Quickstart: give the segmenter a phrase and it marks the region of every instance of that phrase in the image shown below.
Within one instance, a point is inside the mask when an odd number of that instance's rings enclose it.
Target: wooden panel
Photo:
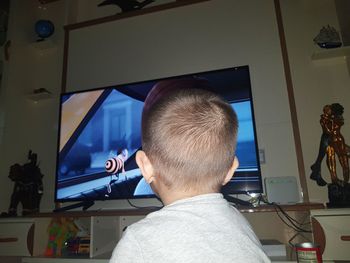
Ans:
[[[289,60],[286,41],[280,4],[280,0],[274,0],[279,34],[284,68],[285,77],[286,81],[290,110],[295,145],[297,160],[299,174],[300,184],[302,189],[304,201],[309,201],[309,197],[306,179],[302,148],[300,135],[300,131],[298,121],[293,85]]]
[[[82,22],[65,26],[65,29],[70,30],[71,30],[104,23],[114,21],[131,17],[160,11],[173,8],[189,5],[202,2],[208,1],[210,0],[180,0],[182,1],[177,1],[165,4],[157,5],[155,6],[128,12],[116,14],[117,15],[110,16]],[[44,1],[46,0],[41,0]]]
[[[323,254],[325,249],[326,243],[326,241],[325,234],[321,225],[315,218],[312,218],[312,226],[313,232],[314,242],[320,245],[320,250],[321,254]]]

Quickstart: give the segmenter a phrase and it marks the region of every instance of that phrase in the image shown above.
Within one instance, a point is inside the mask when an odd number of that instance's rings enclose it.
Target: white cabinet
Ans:
[[[4,219],[0,220],[0,256],[31,256],[33,253],[34,221],[33,219],[18,218],[13,219]]]
[[[48,231],[50,223],[53,217],[23,218],[18,218],[0,219],[0,262],[7,256],[23,257],[22,262],[70,262],[74,259],[86,260],[84,262],[90,258],[104,259],[108,261],[115,246],[121,235],[120,230],[120,218],[115,216],[90,216],[75,218],[77,224],[84,227],[90,237],[90,254],[81,259],[81,256],[70,258],[45,258],[44,255],[49,239],[49,235]],[[97,260],[92,262],[106,262]]]
[[[324,261],[331,260],[343,260],[349,262],[350,260],[350,208],[346,208],[342,209],[336,209],[314,210],[311,211],[311,215],[313,231],[314,242],[319,244],[323,253],[322,257]]]
[[[125,228],[131,224],[138,221],[144,217],[146,213],[142,214],[137,211],[128,213],[131,215],[123,215],[119,213],[110,213],[106,212],[96,213],[90,213],[72,212],[57,214],[49,213],[40,214],[36,217],[30,218],[0,218],[0,262],[10,262],[6,259],[12,256],[14,260],[22,260],[23,263],[35,263],[48,262],[59,263],[72,262],[77,263],[82,262],[101,263],[108,262],[111,256],[112,252],[122,235]],[[73,219],[77,227],[83,230],[86,235],[90,237],[90,253],[83,256],[70,255],[64,254],[58,258],[45,257],[45,251],[48,245],[50,224],[53,218],[68,218]]]
[[[129,210],[79,211],[56,213],[41,213],[31,218],[16,218],[0,219],[0,240],[5,241],[11,241],[7,244],[0,241],[0,262],[44,263],[78,263],[83,262],[90,263],[107,263],[115,246],[122,235],[126,227],[142,219],[154,209],[131,209]],[[90,236],[90,254],[85,255],[84,257],[71,255],[67,253],[58,258],[46,257],[44,255],[48,244],[50,223],[53,218],[73,218],[77,226],[85,231],[86,235]],[[266,206],[262,206],[258,208],[242,208],[240,209],[250,220],[253,226],[258,225],[266,229],[266,220],[271,220],[272,215],[277,220],[279,220],[274,207]],[[324,206],[318,204],[314,205],[308,204],[303,205],[297,205],[283,206],[285,210],[291,211],[302,218],[309,218],[310,207],[317,209]],[[272,227],[265,232],[257,231],[258,237],[260,233],[262,238],[269,232],[268,238],[275,238],[280,237],[280,232],[288,231],[284,228],[279,228],[272,219]],[[291,260],[293,255],[288,253],[286,258],[271,258],[273,262],[296,262]],[[278,223],[283,224],[282,222],[276,221]]]

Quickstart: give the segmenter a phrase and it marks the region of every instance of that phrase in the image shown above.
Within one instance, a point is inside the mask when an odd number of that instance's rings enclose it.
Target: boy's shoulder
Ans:
[[[230,206],[221,194],[207,194],[178,201],[149,214],[144,218],[136,223],[132,224],[129,228],[132,232],[137,232],[137,234],[144,233],[147,235],[154,235],[156,231],[176,232],[191,228],[190,226],[199,225],[207,227],[230,227],[237,228],[237,229],[246,224],[245,220],[238,210]]]
[[[124,238],[132,242],[132,247],[138,247],[145,258],[156,258],[161,260],[155,262],[179,262],[178,258],[185,259],[180,262],[189,262],[188,259],[193,259],[196,254],[201,256],[194,262],[202,262],[209,259],[209,262],[231,262],[238,259],[240,254],[244,255],[244,261],[237,260],[239,262],[267,262],[266,257],[262,251],[258,240],[249,225],[240,212],[229,206],[225,200],[222,200],[220,196],[211,196],[207,197],[199,197],[174,203],[148,215],[143,219],[127,228]],[[212,250],[221,252],[219,254],[213,253]],[[246,260],[250,258],[255,260],[252,261]]]

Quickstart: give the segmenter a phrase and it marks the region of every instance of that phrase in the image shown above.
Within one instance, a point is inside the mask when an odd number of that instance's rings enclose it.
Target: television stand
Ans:
[[[85,211],[93,205],[94,205],[94,201],[83,201],[81,202],[67,206],[54,209],[53,212],[61,212],[77,208],[82,207],[82,210]]]
[[[114,248],[118,241],[122,237],[124,228],[140,220],[156,209],[133,209],[101,210],[95,211],[90,208],[87,212],[80,209],[73,211],[63,211],[60,213],[39,213],[24,217],[0,218],[0,262],[45,263],[108,263]],[[74,222],[85,232],[84,236],[90,236],[90,258],[77,255],[72,256],[64,255],[60,258],[45,257],[44,252],[47,247],[50,234],[48,230],[53,219],[57,218],[74,218]],[[241,205],[237,209],[242,212],[253,228],[257,236],[261,239],[274,239],[286,244],[297,232],[293,231],[281,221],[274,206],[270,205],[262,205],[258,207],[250,207]],[[303,203],[292,205],[282,205],[283,209],[300,222],[306,223],[310,223],[310,210],[320,209],[324,209],[323,204],[313,203]],[[293,241],[300,243],[312,238],[308,233],[307,239],[300,235]],[[337,217],[337,221],[340,218],[338,209],[327,209],[328,212]],[[347,227],[348,216],[343,221]],[[341,241],[338,236],[339,242],[343,242],[344,247],[346,241]],[[289,256],[294,254],[287,253],[289,261]],[[316,212],[312,212],[315,217]],[[283,260],[278,260],[278,262],[283,262]],[[321,215],[322,212],[317,212]]]

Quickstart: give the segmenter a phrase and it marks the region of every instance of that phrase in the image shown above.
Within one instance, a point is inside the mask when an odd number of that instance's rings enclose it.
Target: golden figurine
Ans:
[[[319,186],[323,186],[327,185],[327,182],[322,178],[321,173],[321,165],[327,151],[327,147],[329,146],[329,139],[330,135],[329,132],[328,121],[331,117],[331,107],[330,105],[326,105],[323,109],[323,113],[321,116],[320,120],[320,124],[322,128],[322,133],[319,148],[319,152],[317,158],[315,162],[311,167],[312,172],[310,177],[311,179],[316,181]]]
[[[344,120],[343,116],[344,110],[343,106],[338,103],[333,103],[333,104],[323,106],[323,113],[320,119],[320,124],[322,128],[322,134],[317,158],[315,162],[311,167],[312,172],[310,176],[311,179],[316,181],[318,185],[323,186],[327,185],[327,182],[321,177],[321,163],[326,155],[327,166],[331,177],[331,183],[328,184],[328,195],[329,201],[327,204],[328,207],[350,207],[350,192],[349,175],[350,171],[349,167],[350,147],[346,144],[343,136],[340,131],[342,126],[344,125]],[[337,161],[337,157],[342,170],[343,179],[339,179],[337,175],[336,165]]]
[[[331,175],[332,182],[341,185],[345,184],[349,182],[349,146],[345,144],[344,138],[340,132],[341,127],[344,125],[344,120],[343,116],[344,108],[340,104],[336,103],[331,105],[331,109],[332,117],[331,117],[328,125],[327,126],[327,130],[329,127],[329,135],[330,133],[329,141],[329,145],[327,148],[327,165]],[[336,154],[343,171],[343,181],[338,179],[336,171]]]
[[[338,103],[333,104],[324,106],[320,121],[323,133],[322,133],[318,156],[315,163],[311,166],[312,172],[310,178],[316,181],[318,185],[323,186],[327,184],[324,180],[321,175],[321,163],[324,157],[327,156],[327,166],[329,170],[331,177],[332,183],[337,185],[343,186],[349,182],[349,159],[350,149],[348,145],[346,145],[344,138],[340,132],[341,127],[344,125],[344,120],[343,116],[344,110],[343,106]],[[340,180],[337,175],[336,168],[336,155],[343,170],[343,180]]]

